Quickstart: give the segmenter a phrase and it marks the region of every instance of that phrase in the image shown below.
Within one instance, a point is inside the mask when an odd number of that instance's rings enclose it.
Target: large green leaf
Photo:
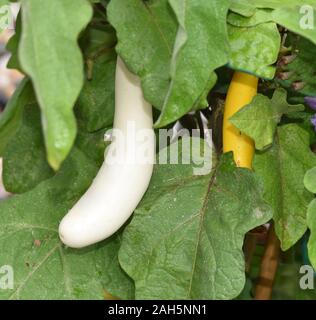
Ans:
[[[23,110],[26,105],[35,101],[35,98],[31,82],[26,78],[21,81],[21,82],[15,91],[13,95],[7,104],[4,112],[0,116],[0,156],[2,156],[5,149],[9,141],[13,137],[20,126],[22,118]]]
[[[271,217],[270,207],[261,199],[261,187],[251,170],[236,168],[231,155],[224,155],[220,161],[214,167],[211,173],[203,176],[193,175],[193,165],[157,165],[149,188],[144,199],[138,207],[131,222],[124,231],[122,245],[119,254],[120,263],[123,268],[135,281],[136,299],[229,299],[237,296],[245,285],[244,264],[244,259],[242,251],[243,240],[245,233],[256,226],[268,221]]]
[[[88,131],[93,132],[106,127],[112,125],[114,116],[115,92],[115,80],[116,58],[115,52],[111,51],[102,55],[101,55],[93,62],[91,78],[86,81],[78,99],[76,106],[76,111],[79,117],[83,122]]]
[[[170,68],[174,44],[176,38],[178,25],[175,15],[167,0],[155,1],[129,0],[116,0],[111,1],[107,9],[109,21],[115,28],[117,33],[118,43],[116,50],[124,60],[130,70],[141,78],[143,91],[145,98],[157,108],[162,108],[168,89],[170,82]]]
[[[265,198],[271,205],[273,209],[276,233],[281,241],[282,250],[287,250],[297,242],[305,232],[307,228],[306,215],[307,207],[314,196],[305,189],[303,183],[305,172],[316,165],[316,157],[311,151],[309,145],[309,136],[307,132],[295,124],[289,124],[278,128],[276,134],[276,138],[272,147],[263,153],[257,153],[254,160],[254,167],[256,172],[263,178],[265,186]]]
[[[262,9],[269,9],[267,10],[275,9],[281,7],[285,7],[297,5],[297,1],[306,1],[304,0],[281,0],[283,1],[277,0],[231,0],[230,9],[233,13],[232,17],[227,18],[230,20],[231,18],[237,22],[237,27],[239,22],[243,24],[251,21],[253,22],[258,19],[258,14],[261,18],[263,17],[262,13],[265,15],[261,10],[257,10],[257,8]],[[313,1],[309,0],[307,1]]]
[[[31,77],[42,112],[42,119],[49,163],[56,170],[68,154],[73,144],[76,134],[76,124],[72,109],[83,85],[83,60],[77,42],[77,38],[80,32],[88,23],[92,14],[92,8],[87,0],[56,0],[52,1],[34,0],[22,0],[22,22],[23,26],[19,49],[19,57],[23,70]]]
[[[228,8],[228,1],[219,0],[213,1],[189,0],[185,1],[169,0],[155,1],[127,0],[111,1],[108,10],[109,20],[116,30],[118,39],[117,51],[123,58],[130,70],[140,76],[145,98],[156,107],[163,110],[156,126],[163,126],[176,120],[192,109],[196,109],[202,105],[206,107],[205,98],[205,92],[210,90],[215,82],[214,69],[227,63],[229,47],[226,32],[226,16]]]
[[[256,11],[256,8],[247,0],[231,0],[230,9],[233,12],[248,18],[254,15]]]
[[[277,89],[274,93],[272,99],[270,99],[266,96],[259,94],[255,96],[251,103],[247,105],[234,115],[230,120],[231,123],[244,133],[250,137],[255,141],[256,149],[261,150],[269,146],[273,143],[274,136],[277,126],[280,121],[282,116],[289,113],[302,111],[305,109],[304,105],[298,105],[292,106],[287,103],[287,92],[283,89]]]
[[[116,296],[123,298],[133,298],[133,284],[120,268],[118,262],[117,253],[121,242],[119,235],[99,244],[80,250],[69,249],[60,242],[58,235],[58,225],[61,219],[89,186],[98,169],[100,164],[95,161],[91,155],[80,150],[80,143],[77,143],[57,174],[52,178],[41,183],[34,189],[21,195],[17,195],[0,203],[0,252],[0,265],[11,265],[14,270],[14,290],[0,290],[0,298],[5,299],[103,299],[104,291],[112,293]],[[99,136],[97,140],[90,139],[90,144],[95,146],[90,150],[98,150]]]
[[[234,12],[230,12],[227,18],[228,23],[237,27],[253,27],[259,24],[273,21],[272,16],[272,10],[270,9],[256,9],[254,14],[250,17],[245,17],[241,15]]]
[[[44,141],[41,126],[39,109],[37,104],[30,104],[25,106],[21,125],[19,129],[9,142],[4,152],[3,171],[3,179],[6,189],[13,193],[23,193],[32,189],[42,181],[48,179],[53,175],[53,171],[48,165],[46,158]],[[90,133],[86,131],[86,124],[79,120],[79,130],[76,142],[77,147],[83,152],[92,160],[98,164],[102,163],[104,156],[104,143],[103,138],[105,129]]]
[[[229,5],[229,1],[225,0],[204,1],[202,0],[169,0],[170,3],[178,19],[179,27],[173,50],[173,55],[171,63],[171,82],[169,86],[167,95],[165,98],[162,112],[158,120],[155,125],[159,127],[164,126],[178,119],[192,109],[195,105],[200,103],[199,97],[202,95],[206,86],[208,91],[216,84],[216,78],[211,82],[209,82],[210,76],[214,70],[228,62],[229,47],[226,26],[226,18]],[[207,107],[207,102],[203,101],[205,103],[202,107]]]
[[[37,184],[53,175],[53,171],[49,166],[46,159],[45,149],[41,126],[39,109],[37,104],[28,104],[24,109],[21,126],[15,135],[9,142],[3,155],[4,159],[3,166],[3,180],[6,190],[12,193],[23,193],[34,188]]]
[[[246,28],[238,27],[228,24],[228,31],[231,47],[231,55],[229,65],[234,69],[252,73],[262,78],[273,79],[276,68],[273,65],[277,60],[281,42],[280,35],[276,24],[271,22],[257,25],[253,27]]]
[[[238,22],[238,21],[243,25],[250,21],[253,23],[256,19],[264,19],[269,21],[273,21],[290,30],[316,43],[315,20],[314,18],[316,13],[316,4],[314,0],[255,0],[251,1],[239,0],[232,0],[231,9],[234,13],[228,20]],[[261,10],[256,10],[256,8],[267,9],[274,9],[271,13],[270,18]],[[308,12],[309,14],[309,21],[308,20]],[[305,9],[309,10],[311,11],[306,11]],[[247,14],[248,11],[251,14]],[[240,17],[237,17],[239,13]],[[306,22],[309,22],[307,26]]]
[[[258,8],[268,8],[275,9],[288,7],[292,7],[298,5],[313,5],[315,4],[314,0],[281,0],[283,1],[277,0],[252,0],[250,1],[252,5]]]
[[[312,14],[310,20],[313,25],[307,29],[304,24],[303,14],[300,12],[301,6],[298,6],[289,8],[283,7],[273,11],[272,15],[275,22],[292,31],[308,39],[316,45],[316,34],[315,30],[316,26],[315,22],[316,10],[316,5],[314,1],[314,6],[311,12]]]
[[[311,6],[315,5],[315,1],[313,0],[281,0],[283,1],[277,0],[232,0],[232,6],[243,6],[248,8],[263,8],[276,9],[280,8],[291,7],[299,5],[303,6],[304,5],[311,5]]]

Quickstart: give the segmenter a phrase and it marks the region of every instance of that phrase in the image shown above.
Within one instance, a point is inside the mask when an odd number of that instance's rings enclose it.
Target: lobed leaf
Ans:
[[[118,262],[117,253],[121,242],[119,234],[99,244],[80,250],[76,250],[65,247],[59,240],[58,231],[58,226],[61,219],[88,188],[100,165],[91,154],[83,152],[80,148],[83,144],[78,143],[55,176],[42,182],[30,191],[21,195],[16,195],[0,203],[0,251],[0,265],[11,265],[14,270],[14,290],[0,290],[0,299],[104,299],[105,292],[110,292],[117,297],[131,299],[134,291],[133,284],[121,269]],[[96,153],[99,147],[100,136],[90,139],[91,150]]]
[[[305,109],[304,105],[289,105],[287,102],[287,92],[283,89],[277,89],[274,93],[272,99],[270,99],[266,96],[259,94],[255,96],[251,103],[244,107],[232,117],[230,118],[230,122],[241,131],[253,139],[255,142],[256,149],[262,150],[268,147],[272,144],[277,126],[280,121],[282,116],[286,114],[302,111]]]
[[[246,232],[270,219],[271,213],[269,206],[262,200],[260,184],[253,173],[246,169],[236,168],[231,155],[224,155],[220,161],[214,167],[211,173],[203,176],[197,176],[193,174],[193,165],[157,165],[149,188],[146,195],[137,209],[131,222],[124,231],[122,244],[119,254],[120,263],[123,268],[135,282],[136,294],[136,299],[230,299],[236,297],[241,291],[245,283],[244,266],[244,259],[242,251],[243,239]]]
[[[250,28],[244,28],[228,25],[228,33],[231,46],[231,53],[229,65],[231,68],[254,74],[262,78],[269,79],[273,79],[276,70],[273,65],[277,60],[279,52],[281,41],[280,35],[276,24],[271,22],[260,24]]]
[[[141,78],[144,95],[149,102],[162,111],[160,117],[156,123],[156,127],[164,126],[178,119],[192,109],[196,109],[207,106],[204,93],[209,91],[215,83],[215,75],[213,71],[217,68],[227,63],[229,50],[226,32],[226,16],[229,4],[228,0],[214,1],[188,0],[184,1],[172,0],[153,1],[127,0],[111,1],[108,7],[109,20],[116,30],[118,39],[117,51],[123,58],[130,70]]]
[[[264,195],[265,200],[272,206],[276,233],[280,240],[282,249],[286,250],[293,246],[303,235],[307,229],[307,224],[306,217],[307,207],[314,196],[304,188],[303,180],[306,171],[316,166],[316,158],[310,149],[309,144],[309,135],[306,131],[295,124],[288,124],[278,128],[276,134],[276,138],[272,147],[265,152],[256,154],[254,160],[254,168],[257,174],[261,176],[264,181],[265,190]]]
[[[213,81],[209,82],[210,76],[214,70],[226,64],[229,58],[229,49],[226,24],[226,18],[230,1],[222,0],[209,1],[193,0],[180,1],[178,0],[169,0],[170,3],[177,17],[179,25],[178,31],[173,50],[173,54],[171,62],[171,80],[164,102],[161,114],[155,125],[157,127],[162,127],[176,120],[187,113],[196,105],[200,104],[201,100],[199,98],[205,91],[209,92],[215,84],[217,79],[213,77]],[[208,106],[207,102],[202,101],[204,108]]]

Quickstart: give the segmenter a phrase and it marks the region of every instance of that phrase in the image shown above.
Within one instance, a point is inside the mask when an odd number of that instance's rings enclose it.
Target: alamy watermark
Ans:
[[[4,265],[0,267],[0,290],[5,290],[14,289],[14,271],[12,266],[8,265]]]
[[[212,134],[211,130],[205,129],[202,133],[200,129],[188,130],[183,128],[176,132],[172,129],[159,129],[157,137],[152,129],[147,129],[137,128],[135,122],[129,120],[125,128],[115,129],[108,130],[105,135],[105,140],[112,143],[107,147],[105,161],[108,166],[119,165],[136,165],[157,164],[161,165],[168,164],[187,164],[192,166],[194,175],[205,175],[210,173],[212,169]],[[157,157],[155,151],[159,151]],[[205,139],[200,139],[202,135]]]
[[[314,8],[310,5],[304,5],[300,7],[300,13],[302,16],[299,23],[300,23],[300,28],[304,30],[311,30],[315,29]]]
[[[5,6],[0,6],[0,31],[8,29],[14,30],[14,15],[10,6],[8,5],[3,5]]]
[[[312,266],[308,265],[302,265],[300,268],[299,273],[302,275],[299,282],[299,285],[302,290],[308,290],[306,289],[313,290],[315,286],[315,272]]]

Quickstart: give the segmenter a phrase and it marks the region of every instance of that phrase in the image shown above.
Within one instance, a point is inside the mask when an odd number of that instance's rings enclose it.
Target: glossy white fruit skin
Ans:
[[[114,139],[105,155],[105,160],[97,175],[89,189],[62,220],[59,227],[60,240],[69,247],[80,248],[99,242],[113,235],[129,218],[142,198],[148,187],[152,175],[155,150],[155,138],[153,129],[152,108],[143,98],[139,79],[128,71],[122,60],[119,57],[117,61],[115,95],[115,108],[114,129],[119,129],[127,145],[136,147],[139,142],[134,135],[127,134],[128,124],[132,124],[137,134],[145,129],[150,133],[149,143],[145,144],[149,147],[150,160],[146,163],[131,161],[128,157],[119,163],[107,163],[107,158],[114,149],[123,154],[126,147],[118,144],[120,139]]]

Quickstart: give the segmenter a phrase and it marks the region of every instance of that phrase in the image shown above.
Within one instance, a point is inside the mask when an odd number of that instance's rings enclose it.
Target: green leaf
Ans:
[[[101,130],[91,133],[86,131],[85,127],[80,121],[79,123],[79,131],[77,136],[76,145],[81,151],[85,153],[87,157],[88,157],[100,166],[102,163],[104,159],[104,135],[105,131],[110,128],[105,128]]]
[[[136,210],[133,219],[124,231],[122,244],[119,254],[120,263],[123,268],[135,282],[136,292],[136,299],[228,299],[236,297],[242,290],[245,284],[244,263],[242,248],[245,233],[251,229],[268,221],[271,216],[270,207],[261,199],[261,186],[251,170],[236,168],[231,155],[226,154],[214,167],[210,174],[196,176],[193,172],[194,164],[188,165],[157,165],[149,188],[143,200]]]
[[[215,81],[214,69],[227,63],[229,49],[226,31],[226,16],[228,8],[228,1],[212,1],[190,0],[185,2],[176,0],[169,1],[165,0],[160,1],[119,0],[111,2],[108,8],[109,21],[116,28],[118,40],[117,51],[123,58],[130,70],[141,78],[144,95],[149,102],[163,111],[155,126],[160,127],[166,125],[176,120],[191,110],[208,106],[205,102],[205,92],[210,90]]]
[[[253,27],[259,24],[265,23],[273,21],[272,16],[272,10],[270,9],[256,9],[254,14],[250,17],[245,17],[241,15],[234,12],[231,12],[228,14],[227,21],[230,24],[237,27]]]
[[[171,63],[171,80],[167,94],[165,98],[161,115],[155,125],[157,127],[162,127],[178,119],[191,110],[193,106],[199,103],[199,98],[205,90],[207,84],[207,92],[215,85],[216,79],[213,73],[213,81],[209,82],[210,76],[214,70],[228,62],[229,47],[226,26],[226,18],[230,1],[224,0],[207,1],[199,0],[169,0],[170,3],[177,17],[179,23],[179,27],[173,51],[173,55]],[[206,102],[202,107],[208,107]]]
[[[18,71],[23,72],[22,68],[21,68],[18,56],[19,41],[20,43],[22,28],[21,15],[19,12],[16,22],[15,29],[15,33],[9,40],[7,44],[6,48],[11,54],[11,56],[8,62],[7,67],[7,68],[20,70]]]
[[[202,93],[191,110],[194,111],[198,110],[203,109],[209,106],[208,97],[209,94],[211,89],[216,85],[217,81],[218,78],[216,73],[214,72],[212,72],[206,85],[203,92]]]
[[[309,136],[307,132],[295,124],[288,124],[277,129],[275,142],[271,148],[264,152],[256,153],[254,161],[254,168],[257,174],[261,176],[264,181],[265,189],[265,193],[264,197],[273,208],[274,219],[276,232],[281,242],[281,246],[283,250],[287,250],[297,242],[305,232],[307,228],[306,215],[307,207],[314,196],[304,188],[304,176],[306,171],[316,166],[316,157],[311,151],[309,145]]]
[[[309,20],[310,25],[306,24],[304,18],[304,14],[301,13],[301,6],[297,5],[297,6],[289,8],[285,7],[282,7],[273,11],[272,15],[275,22],[292,31],[308,39],[316,45],[316,34],[315,30],[316,26],[315,22],[316,10],[316,5],[314,0],[313,3],[313,7],[311,7],[311,14]],[[302,5],[308,5],[304,0]]]
[[[38,184],[42,181],[52,177],[54,172],[49,166],[46,160],[46,157],[44,141],[42,133],[39,108],[37,104],[28,104],[24,109],[21,126],[15,135],[9,142],[3,155],[4,159],[3,166],[3,180],[6,190],[12,193],[23,193],[34,188]]]
[[[80,39],[80,45],[82,49],[86,59],[91,59],[93,60],[97,58],[101,55],[108,52],[108,49],[112,49],[115,45],[117,40],[116,41],[115,30],[109,25],[100,25],[94,26],[91,24],[84,32]]]
[[[177,34],[178,24],[174,13],[167,0],[155,1],[129,0],[116,0],[111,1],[107,9],[108,19],[117,32],[118,43],[116,47],[116,51],[124,60],[130,70],[141,78],[143,93],[146,100],[156,107],[161,109],[170,84],[170,69],[174,43]]]
[[[10,140],[15,134],[19,128],[21,124],[22,119],[23,109],[27,104],[35,101],[35,98],[31,82],[26,78],[21,81],[21,82],[15,91],[13,95],[7,104],[4,112],[0,116],[0,156],[2,156],[4,152],[6,147]]]
[[[0,13],[0,33],[4,31],[7,28],[5,27],[8,21],[8,10],[6,10],[7,6],[9,5],[9,1],[7,0],[0,0],[0,9],[2,6],[2,9]]]
[[[238,7],[237,10],[233,10],[236,14],[233,15],[233,21],[243,21],[243,24],[249,21],[255,21],[257,17],[254,16],[259,15],[261,20],[263,13],[260,11],[256,10],[256,8],[267,9],[276,9],[271,12],[270,21],[273,21],[287,29],[292,31],[308,39],[316,45],[316,27],[314,22],[314,18],[316,14],[316,7],[315,0],[258,0],[250,1],[234,0],[231,8]],[[243,14],[243,9],[250,12],[250,15]],[[238,13],[249,18],[245,19],[242,17],[238,17]],[[311,12],[307,12],[309,8]],[[231,17],[227,19],[231,21]],[[269,19],[268,16],[265,18]]]
[[[285,8],[291,7],[299,5],[315,5],[315,4],[314,0],[281,0],[283,1],[277,0],[232,0],[233,4],[238,5],[242,5],[250,7],[259,8],[268,8],[272,9]]]
[[[253,5],[252,6],[248,0],[231,0],[230,9],[232,11],[240,15],[242,15],[246,17],[250,17],[255,14],[256,9]]]
[[[242,292],[241,293],[236,299],[237,300],[253,300],[253,297],[251,293],[252,291],[253,285],[250,279],[247,276],[246,280],[245,285]]]
[[[316,66],[316,62],[315,58],[316,54],[316,46],[310,41],[301,37],[298,41],[293,42],[293,49],[292,54],[297,55],[295,59],[284,67],[283,71],[287,73],[288,79],[284,81],[280,81],[281,85],[287,87],[291,87],[292,83],[298,81],[303,81],[304,87],[298,91],[304,95],[316,96],[316,79],[315,74]]]
[[[305,109],[304,105],[289,105],[287,102],[287,92],[283,89],[277,89],[274,93],[272,99],[270,99],[266,96],[259,94],[255,96],[251,103],[247,105],[238,112],[232,117],[230,118],[230,122],[241,131],[250,137],[255,141],[256,149],[260,150],[264,149],[272,144],[277,126],[280,121],[282,116],[289,113],[302,111]]]
[[[114,116],[115,96],[115,81],[116,59],[115,52],[111,51],[106,54],[101,55],[93,62],[92,69],[91,79],[86,81],[78,99],[76,106],[76,112],[78,116],[83,122],[86,128],[90,133],[112,125]]]
[[[310,139],[310,145],[312,145],[316,143],[316,139],[315,130],[311,122],[311,118],[313,114],[313,111],[308,109],[306,107],[304,112],[295,112],[288,114],[282,118],[282,123],[285,124],[291,123],[295,123],[307,132],[308,132]],[[293,101],[294,103],[299,102],[301,101],[297,101]]]
[[[259,77],[269,79],[273,79],[275,72],[275,67],[272,65],[277,61],[281,40],[280,35],[276,23],[264,23],[248,28],[242,28],[233,26],[229,24],[228,27],[228,31],[231,47],[231,56],[229,64],[231,68],[254,74]]]
[[[0,203],[0,251],[0,265],[11,265],[14,270],[14,290],[0,290],[0,299],[103,299],[104,291],[112,293],[119,297],[129,299],[133,297],[133,285],[131,281],[119,267],[117,253],[121,243],[119,234],[101,243],[79,251],[65,247],[60,241],[58,235],[58,225],[61,219],[87,189],[95,175],[100,165],[95,162],[91,156],[86,154],[75,146],[58,173],[52,178],[44,181],[32,190],[21,195],[17,195]],[[98,150],[99,138],[94,143],[94,150]]]
[[[316,194],[316,167],[314,167],[306,172],[304,179],[304,184],[307,190],[315,194]]]
[[[229,14],[228,18],[228,22],[236,26],[244,27],[248,26],[252,26],[263,22],[272,21],[295,33],[304,37],[316,44],[315,22],[316,5],[314,0],[281,0],[283,1],[275,0],[254,0],[250,2],[242,0],[233,0],[231,7],[232,13]]]
[[[303,290],[300,285],[300,281],[304,274],[300,273],[301,266],[307,264],[307,260],[303,257],[305,249],[304,238],[299,242],[290,250],[281,255],[280,264],[279,264],[273,288],[272,300],[316,300],[316,290]]]
[[[106,249],[103,253],[103,258],[101,262],[101,270],[103,287],[106,294],[109,294],[113,297],[117,298],[130,300],[135,298],[135,290],[134,283],[126,274],[121,268],[118,258],[118,251],[121,246],[122,242],[122,237],[120,233],[115,235],[110,239],[105,242]]]
[[[316,268],[316,199],[312,199],[314,200],[309,204],[307,212],[307,223],[308,227],[311,231],[310,236],[308,243],[308,257],[314,268]]]
[[[23,27],[19,50],[19,57],[23,70],[31,77],[42,112],[43,126],[49,164],[56,170],[68,154],[74,142],[76,134],[76,124],[72,109],[83,85],[83,60],[77,42],[77,38],[80,32],[88,23],[92,14],[91,6],[87,0],[63,0],[47,1],[44,6],[42,0],[22,0],[22,21]]]
[[[8,5],[9,4],[9,0],[0,0],[0,6]]]
[[[316,5],[314,0],[256,0],[251,1],[251,3],[243,0],[233,0],[233,4],[231,6],[231,10],[235,12],[232,18],[228,18],[229,21],[243,21],[243,24],[249,21],[255,21],[257,17],[254,15],[259,15],[261,19],[265,19],[261,11],[256,10],[256,8],[267,9],[276,9],[271,12],[271,20],[292,31],[308,39],[316,44],[315,22]],[[242,17],[238,17],[238,13],[240,15],[246,16],[248,19]],[[301,10],[305,8],[311,10],[309,11]],[[249,12],[251,14],[242,14],[245,13]],[[233,9],[237,7],[237,11]]]

